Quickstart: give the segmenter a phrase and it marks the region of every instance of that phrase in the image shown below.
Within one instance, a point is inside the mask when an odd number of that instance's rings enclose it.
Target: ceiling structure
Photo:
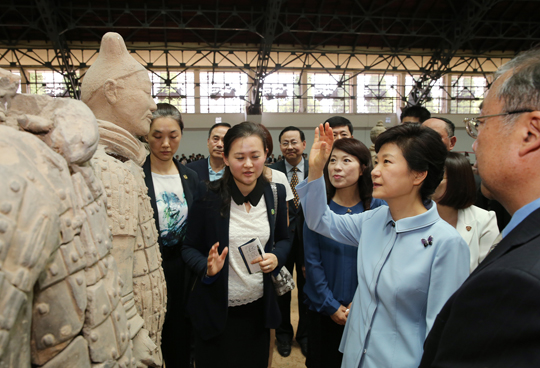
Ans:
[[[252,81],[249,100],[248,113],[257,114],[261,112],[261,94],[265,76],[274,72],[293,68],[317,70],[343,75],[342,80],[367,71],[389,72],[400,70],[415,76],[414,100],[407,100],[408,104],[424,103],[437,79],[451,72],[488,74],[517,53],[535,46],[540,40],[537,16],[540,12],[540,1],[500,0],[476,0],[464,1],[442,0],[329,0],[204,1],[108,1],[68,2],[49,0],[4,0],[0,5],[0,67],[19,68],[23,75],[26,68],[48,68],[62,73],[70,96],[78,97],[81,76],[97,55],[101,38],[106,32],[113,31],[122,35],[133,55],[151,71],[166,70],[170,82],[169,72],[180,73],[191,68],[232,68],[245,71]]]

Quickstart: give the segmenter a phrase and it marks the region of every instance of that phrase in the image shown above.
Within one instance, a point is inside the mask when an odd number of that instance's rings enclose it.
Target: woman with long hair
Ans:
[[[196,331],[195,357],[196,367],[266,368],[268,364],[270,329],[278,327],[281,319],[271,275],[277,276],[287,257],[290,247],[288,235],[284,185],[276,184],[278,203],[274,203],[274,194],[271,186],[262,175],[267,152],[264,132],[259,125],[247,121],[230,128],[224,138],[224,153],[225,171],[222,179],[199,186],[199,195],[190,212],[190,222],[183,250],[184,260],[198,276],[188,303],[188,311]],[[263,247],[255,252],[262,255],[252,259],[239,249],[253,239]],[[259,270],[250,271],[251,265],[258,265]]]
[[[445,171],[443,179],[435,191],[432,198],[437,204],[437,210],[442,219],[454,227],[468,244],[470,252],[470,273],[474,270],[487,255],[499,233],[495,212],[482,209],[473,205],[476,198],[476,186],[473,171],[467,158],[459,153],[449,152],[445,162]]]
[[[358,247],[357,278],[358,282],[340,346],[343,356],[342,368],[416,367],[421,359],[424,340],[442,306],[469,274],[469,250],[459,233],[439,216],[434,202],[429,199],[443,177],[446,148],[435,131],[417,124],[406,124],[393,127],[379,135],[375,144],[377,155],[371,175],[373,183],[373,197],[385,200],[389,206],[381,206],[370,211],[348,216],[337,215],[328,208],[323,173],[333,142],[333,131],[328,125],[317,128],[309,157],[309,177],[297,186],[308,228],[348,246]]]
[[[190,270],[185,265],[181,256],[181,250],[186,234],[188,211],[192,204],[199,180],[197,174],[192,170],[179,163],[174,157],[182,137],[184,125],[180,112],[172,105],[164,103],[159,103],[153,115],[149,133],[146,137],[150,150],[150,154],[143,165],[145,179],[158,233],[158,240],[162,257],[162,265],[167,287],[167,310],[162,333],[162,353],[165,364],[170,367],[188,368],[190,364],[191,324],[186,317],[185,308],[189,287],[192,277]]]
[[[357,252],[358,248],[343,244],[312,231],[304,224],[304,240],[306,275],[306,282],[304,289],[307,299],[309,323],[308,328],[309,349],[305,365],[310,368],[332,368],[341,366],[342,355],[339,351],[339,346],[353,297],[358,284],[357,279],[349,275],[356,275]],[[384,201],[372,197],[373,186],[371,178],[372,165],[370,150],[361,142],[352,138],[344,138],[335,141],[324,171],[329,209],[337,214],[346,216],[362,212],[379,207]]]

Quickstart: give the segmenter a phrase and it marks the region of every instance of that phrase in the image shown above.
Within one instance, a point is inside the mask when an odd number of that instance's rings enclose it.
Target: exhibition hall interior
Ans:
[[[422,358],[424,340],[443,305],[498,244],[514,213],[478,162],[483,147],[477,139],[485,121],[475,117],[516,114],[516,120],[537,110],[529,105],[494,111],[493,107],[498,73],[519,54],[538,48],[540,2],[529,0],[285,0],[115,1],[4,0],[0,2],[0,288],[0,368],[114,367],[249,368],[418,367]],[[422,190],[428,185],[413,178],[408,206],[432,213],[437,220],[397,220],[397,195],[380,183],[397,179],[398,172],[382,168],[388,147],[396,147],[411,173],[427,172],[437,165],[437,182],[427,196]],[[364,229],[391,224],[366,240],[358,224],[346,222],[335,228],[335,217],[365,218],[385,211],[389,213]],[[423,155],[431,160],[416,170],[407,147],[427,147],[434,131],[442,138]],[[436,270],[456,270],[438,289],[436,302],[428,295],[436,282],[417,275],[434,274]],[[431,256],[398,255],[398,246],[418,231],[416,245]],[[456,238],[452,264],[440,261],[439,238]],[[475,246],[470,245],[478,230],[460,216],[474,207],[474,220],[487,219]],[[402,315],[416,308],[424,320],[416,324]],[[393,230],[395,245],[389,253],[382,245]],[[380,241],[382,253],[373,254],[364,246]],[[412,324],[422,340],[407,341]],[[391,319],[407,321],[388,332]],[[420,260],[417,270],[408,268],[407,259]],[[440,228],[422,228],[439,220],[446,223]],[[399,294],[387,302],[379,294]],[[339,140],[342,130],[349,146]]]
[[[313,126],[334,115],[347,115],[360,134],[354,136],[369,145],[369,130],[380,120],[388,127],[398,123],[401,110],[408,105],[422,103],[433,115],[452,116],[457,128],[459,151],[471,151],[472,142],[464,132],[463,118],[477,113],[493,72],[520,51],[528,49],[538,42],[539,34],[533,17],[538,5],[535,1],[481,1],[477,2],[435,1],[269,1],[255,3],[247,1],[202,1],[197,3],[164,1],[96,1],[81,3],[6,0],[0,4],[2,35],[0,66],[21,76],[20,92],[77,98],[84,75],[97,56],[101,39],[106,32],[118,32],[124,39],[131,55],[147,69],[153,85],[152,96],[156,102],[170,102],[185,115],[186,131],[194,137],[182,142],[179,153],[206,153],[196,146],[209,127],[218,120],[235,123],[251,119],[265,124],[276,141],[280,129],[293,123],[306,128],[306,133],[311,135]]]

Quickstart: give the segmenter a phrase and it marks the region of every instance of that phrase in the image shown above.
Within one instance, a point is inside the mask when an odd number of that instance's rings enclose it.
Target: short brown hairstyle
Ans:
[[[458,210],[467,208],[474,204],[476,199],[476,186],[473,172],[470,164],[467,158],[461,154],[453,152],[449,152],[445,162],[445,168],[447,179],[447,185],[446,190],[442,197],[438,202],[441,205],[448,206]]]

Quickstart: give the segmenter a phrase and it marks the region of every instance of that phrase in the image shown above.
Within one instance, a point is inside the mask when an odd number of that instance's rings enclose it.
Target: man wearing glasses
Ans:
[[[480,117],[465,120],[468,133],[476,140],[473,145],[483,186],[490,195],[504,206],[513,217],[502,233],[502,240],[447,302],[436,319],[424,345],[424,354],[420,367],[540,367],[540,169],[540,50],[533,50],[520,55],[499,69],[495,76],[495,80],[484,101]]]
[[[270,166],[270,167],[286,174],[295,198],[289,202],[289,225],[290,235],[293,241],[286,265],[287,269],[292,273],[296,263],[297,278],[299,318],[296,340],[300,346],[305,357],[307,353],[307,307],[304,303],[303,288],[305,281],[303,270],[304,262],[303,239],[303,229],[304,217],[295,188],[298,183],[308,176],[309,163],[302,155],[306,147],[305,133],[297,127],[289,126],[282,130],[279,136],[280,146],[284,159]],[[281,326],[276,331],[276,344],[279,354],[285,357],[289,356],[291,352],[291,345],[294,333],[290,320],[290,311],[291,293],[289,292],[279,298],[280,309],[282,316]]]

